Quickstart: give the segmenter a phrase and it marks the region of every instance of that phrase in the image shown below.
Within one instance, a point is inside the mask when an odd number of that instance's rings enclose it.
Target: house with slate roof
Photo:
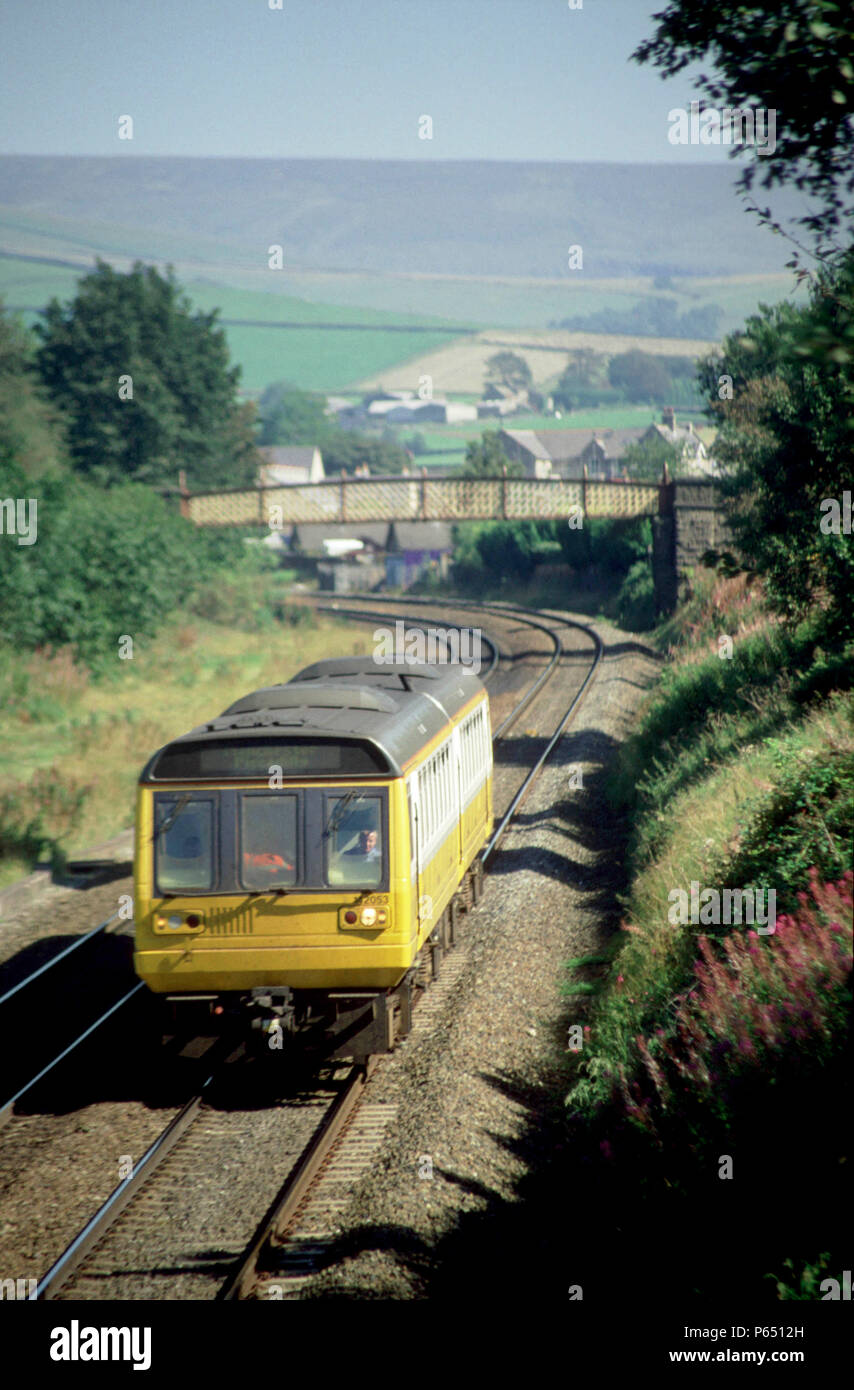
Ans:
[[[539,431],[505,429],[500,431],[499,440],[508,457],[522,464],[528,477],[537,478],[560,477],[580,480],[586,464],[589,477],[607,479],[623,474],[622,460],[629,445],[657,436],[682,447],[683,459],[699,467],[707,457],[707,447],[690,422],[685,425],[677,425],[673,409],[663,411],[662,423],[625,428],[543,430]]]

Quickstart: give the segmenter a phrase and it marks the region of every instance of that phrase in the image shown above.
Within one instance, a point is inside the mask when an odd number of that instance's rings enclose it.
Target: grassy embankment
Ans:
[[[815,1299],[821,1279],[840,1278],[847,1250],[840,1230],[845,1166],[846,1046],[852,919],[852,800],[854,796],[854,701],[850,692],[853,653],[829,644],[816,617],[790,629],[771,617],[743,580],[702,581],[696,597],[657,634],[671,658],[612,774],[608,796],[627,827],[627,890],[623,928],[604,953],[570,962],[569,996],[591,995],[568,1098],[572,1125],[590,1164],[591,1180],[612,1212],[627,1253],[634,1242],[654,1283],[704,1295]],[[674,889],[690,890],[692,880],[703,888],[775,889],[778,929],[762,936],[748,925],[674,925],[669,919]],[[722,633],[733,638],[732,659],[718,656]]]
[[[189,608],[165,622],[155,638],[135,643],[133,658],[103,665],[96,674],[73,660],[69,650],[24,654],[0,647],[0,704],[4,709],[4,760],[0,778],[0,888],[29,872],[36,860],[50,858],[59,864],[132,824],[135,782],[146,759],[158,746],[225,708],[247,690],[286,680],[305,665],[330,656],[370,650],[370,629],[319,616],[282,603],[282,575],[251,576],[252,595],[244,583],[221,584],[197,595]]]

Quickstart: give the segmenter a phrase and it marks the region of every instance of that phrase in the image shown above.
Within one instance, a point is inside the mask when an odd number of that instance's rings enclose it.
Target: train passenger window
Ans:
[[[450,822],[453,818],[453,789],[451,781],[451,748],[445,748],[445,820]]]
[[[162,893],[209,891],[213,885],[213,800],[192,798],[186,795],[157,796],[155,803],[155,878],[158,891]]]
[[[240,798],[240,881],[248,891],[264,891],[275,885],[289,886],[297,881],[297,796],[289,794],[242,794]]]
[[[327,808],[329,833],[326,837],[326,881],[330,886],[365,887],[377,887],[384,879],[384,848],[382,842],[382,802],[380,797],[360,795],[349,801],[346,796],[327,798]]]

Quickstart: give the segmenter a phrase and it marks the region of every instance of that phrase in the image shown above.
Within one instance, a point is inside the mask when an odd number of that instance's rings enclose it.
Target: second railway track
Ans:
[[[199,1096],[168,1124],[130,1174],[77,1235],[39,1286],[37,1297],[113,1298],[181,1297],[252,1297],[273,1248],[277,1249],[276,1269],[285,1269],[287,1289],[293,1293],[322,1250],[337,1208],[393,1119],[387,1107],[360,1107],[364,1073],[338,1067],[270,1108],[264,1107],[263,1085],[256,1098],[265,1117],[256,1134],[247,1126],[238,1095],[217,1110]],[[553,650],[539,656],[540,672],[493,733],[496,740],[504,739],[559,667],[564,651],[556,627],[580,629],[595,649],[583,679],[549,737],[539,739],[537,760],[521,784],[499,793],[506,808],[482,857],[485,863],[494,857],[504,833],[586,690],[602,649],[592,630],[560,615],[539,615],[505,605],[459,603],[452,605],[456,615],[485,611],[509,626],[544,633]],[[269,1146],[274,1174],[290,1168],[283,1187],[277,1178],[273,1200],[265,1200],[262,1183],[240,1180],[240,1153],[252,1152],[251,1169]],[[455,952],[417,1011],[426,1025],[434,1001],[453,985]],[[220,1239],[189,1256],[188,1247],[195,1248],[193,1211],[207,1232],[215,1228]],[[361,610],[359,618],[388,613],[390,607],[364,595],[374,614]],[[396,609],[406,606],[409,625],[422,621],[412,614],[413,601],[393,600]],[[211,1175],[221,1177],[232,1168],[232,1181],[211,1185]],[[444,626],[460,625],[443,610]],[[231,1166],[224,1157],[229,1150],[236,1156]],[[210,1148],[224,1145],[218,1160]],[[227,1209],[236,1219],[222,1220]],[[158,1177],[148,1181],[159,1163]],[[158,1240],[169,1230],[173,1238]]]

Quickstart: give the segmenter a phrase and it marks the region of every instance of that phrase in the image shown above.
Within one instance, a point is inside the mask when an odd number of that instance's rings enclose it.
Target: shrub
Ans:
[[[846,987],[851,969],[854,873],[849,872],[837,884],[821,884],[814,869],[810,875],[810,901],[802,892],[798,914],[778,917],[775,934],[761,942],[755,932],[727,934],[717,948],[705,935],[698,938],[702,960],[695,965],[696,987],[681,999],[671,1027],[635,1039],[646,1076],[646,1095],[638,1081],[629,1083],[623,1072],[621,1090],[628,1115],[634,1123],[655,1135],[662,1115],[679,1103],[686,1091],[703,1098],[712,1111],[725,1120],[732,1111],[731,1085],[746,1072],[770,1073],[776,1054],[788,1049],[790,1067],[802,1056],[810,1070],[822,1065],[840,1046],[845,1034],[849,1001]]]
[[[62,861],[60,842],[73,832],[78,823],[86,800],[93,788],[73,780],[61,781],[52,770],[42,769],[27,783],[17,783],[0,793],[0,858],[19,856],[34,861],[49,851],[55,866]]]
[[[69,647],[76,658],[91,666],[117,656],[119,638],[127,634],[133,638],[152,633],[183,596],[215,571],[215,549],[191,524],[176,514],[160,497],[139,484],[125,484],[106,491],[76,479],[45,478],[38,487],[38,533],[35,545],[5,547],[0,579],[0,628],[7,640],[21,648]],[[16,468],[0,468],[0,495],[27,496],[33,492]]]
[[[651,565],[647,559],[639,559],[633,564],[622,583],[617,598],[617,619],[620,626],[630,631],[645,631],[655,624],[656,611],[653,574]]]

